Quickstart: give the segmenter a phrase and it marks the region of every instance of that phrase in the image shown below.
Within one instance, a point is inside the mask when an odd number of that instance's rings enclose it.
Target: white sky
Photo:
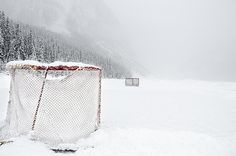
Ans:
[[[236,81],[236,0],[103,0],[108,5],[119,20],[122,26],[125,30],[125,36],[133,47],[134,60],[137,60],[159,78],[181,79],[183,78],[213,80],[231,80]],[[113,21],[113,17],[106,9],[103,5],[102,0],[9,0],[0,0],[0,9],[8,10],[6,13],[11,17],[18,17],[22,21],[31,24],[42,26],[54,31],[64,33],[78,31],[89,33],[93,36],[102,36],[110,40],[109,36],[120,34],[119,31],[119,26],[109,25]],[[121,53],[121,50],[115,49]]]
[[[134,48],[135,55],[137,55],[138,60],[143,62],[146,67],[157,74],[159,77],[170,78],[193,78],[215,80],[236,80],[236,0],[104,0],[115,14],[121,23],[122,26],[126,29],[126,33],[130,40]]]

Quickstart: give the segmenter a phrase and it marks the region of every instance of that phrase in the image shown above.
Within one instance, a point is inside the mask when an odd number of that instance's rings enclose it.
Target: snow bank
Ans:
[[[5,117],[7,110],[7,106],[9,98],[9,94],[10,80],[8,76],[4,74],[0,73],[0,126],[1,128],[1,124]]]
[[[103,128],[93,134],[87,139],[80,140],[78,143],[80,149],[73,155],[78,156],[109,156],[113,155],[120,156],[145,156],[143,155],[152,156],[231,156],[231,152],[229,147],[218,140],[212,137],[208,136],[204,134],[200,134],[189,132],[174,132],[145,129]],[[17,152],[17,156],[34,155],[42,155],[46,156],[57,155],[64,155],[62,154],[56,154],[49,149],[46,145],[38,142],[34,142],[30,140],[25,137],[20,138],[16,139],[14,143],[6,144],[0,148],[0,156],[15,156]]]

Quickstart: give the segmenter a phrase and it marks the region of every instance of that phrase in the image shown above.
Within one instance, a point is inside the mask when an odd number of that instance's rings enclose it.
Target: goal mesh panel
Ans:
[[[34,127],[32,133],[32,137],[35,139],[40,140],[53,146],[57,146],[58,144],[75,143],[81,138],[86,137],[97,129],[99,125],[100,102],[100,80],[101,70],[95,70],[55,71],[49,71],[45,81],[45,70],[40,71],[36,70],[22,69],[14,69],[10,72],[12,77],[11,82],[10,98],[5,128],[7,132],[8,137],[21,135],[24,134],[28,134],[32,129],[34,119],[38,104],[39,104],[39,109],[38,109]],[[40,103],[38,103],[44,81],[45,83]]]

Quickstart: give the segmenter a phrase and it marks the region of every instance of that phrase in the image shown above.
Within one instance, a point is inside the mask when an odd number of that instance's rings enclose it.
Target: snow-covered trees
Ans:
[[[0,58],[2,62],[3,60],[3,52],[4,48],[2,47],[4,47],[3,42],[4,41],[2,35],[2,30],[0,26]],[[1,20],[1,16],[0,18]],[[1,24],[1,23],[0,22],[0,24]]]
[[[0,57],[1,65],[3,65],[7,62],[12,61],[10,60],[15,60],[19,59],[20,53],[21,42],[20,37],[20,28],[19,24],[15,24],[11,21],[10,21],[8,17],[5,16],[4,12],[0,12],[0,51],[1,52]]]
[[[120,64],[114,62],[111,58],[107,56],[103,49],[95,44],[92,40],[87,38],[83,36],[79,36],[80,40],[75,41],[64,36],[48,31],[44,29],[33,26],[23,24],[19,24],[12,21],[2,12],[0,10],[0,70],[4,69],[5,64],[10,61],[15,60],[28,60],[26,59],[36,60],[42,62],[64,61],[70,61],[87,63],[96,65],[102,67],[103,71],[103,77],[118,78],[130,76],[130,72]]]

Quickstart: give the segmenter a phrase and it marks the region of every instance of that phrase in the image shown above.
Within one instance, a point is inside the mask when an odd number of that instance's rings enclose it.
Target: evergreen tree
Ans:
[[[17,24],[15,26],[14,37],[15,35],[14,39],[15,38],[13,46],[13,48],[15,52],[14,59],[16,60],[20,58],[20,53],[21,39],[20,32],[21,34],[20,30],[20,26],[21,25]]]
[[[36,37],[35,43],[35,47],[36,59],[37,60],[41,62],[45,61],[44,60],[43,56],[44,50],[44,45],[42,41],[39,37]]]
[[[0,12],[0,24],[1,38],[1,53],[0,58],[2,62],[5,62],[5,53],[4,40],[4,36],[5,32],[4,34],[5,29],[4,31],[5,27],[5,16],[4,12]]]
[[[10,22],[8,17],[7,16],[6,20],[3,25],[3,34],[2,32],[3,37],[4,51],[3,50],[4,55],[4,59],[7,63],[10,59],[10,54],[9,50],[10,52],[11,40],[10,26]]]
[[[33,58],[34,50],[34,46],[32,33],[31,29],[27,37],[27,52],[26,50],[27,59],[32,59]]]
[[[4,62],[3,57],[3,52],[4,48],[3,45],[4,47],[3,42],[4,41],[2,35],[2,29],[0,25],[0,59],[3,63]],[[0,18],[0,24],[1,22],[1,16]]]
[[[20,58],[21,60],[25,60],[28,59],[28,36],[26,35],[24,35],[22,39],[21,44],[22,47],[20,51]]]
[[[24,43],[25,39],[25,36],[20,36],[20,41],[19,52],[18,59],[21,60],[25,60],[26,58],[25,51],[24,53],[25,47],[25,41]]]

